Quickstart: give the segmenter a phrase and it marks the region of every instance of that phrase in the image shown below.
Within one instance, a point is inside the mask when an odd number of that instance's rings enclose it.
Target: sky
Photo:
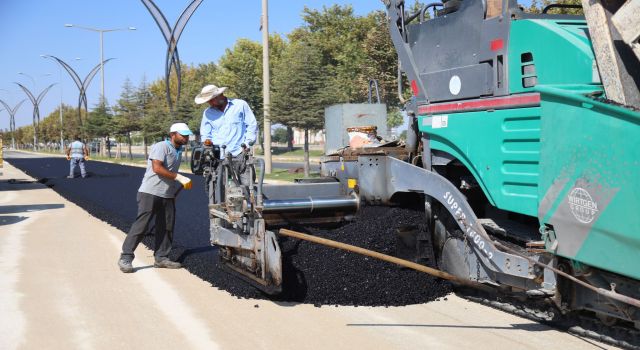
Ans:
[[[100,42],[98,33],[77,28],[67,28],[66,24],[102,29],[136,27],[135,31],[126,30],[104,33],[104,58],[116,58],[104,65],[105,95],[109,104],[114,104],[119,97],[123,83],[128,77],[136,87],[145,76],[148,82],[163,78],[166,47],[164,38],[146,7],[138,0],[0,0],[0,34],[3,46],[0,56],[0,98],[13,108],[20,100],[27,99],[16,113],[16,127],[32,124],[33,107],[25,94],[14,82],[22,83],[36,96],[50,84],[57,83],[45,96],[40,105],[41,120],[55,110],[61,103],[77,107],[78,90],[68,73],[52,60],[43,58],[39,55],[53,55],[67,62],[84,79],[91,69],[100,62]],[[182,33],[178,46],[181,61],[185,64],[194,65],[217,61],[227,48],[231,48],[238,38],[246,38],[261,42],[260,21],[262,0],[236,0],[231,2],[219,0],[204,0],[193,15]],[[270,0],[269,5],[269,30],[284,35],[302,24],[301,14],[304,7],[318,9],[335,4],[352,6],[357,15],[364,15],[375,10],[385,10],[381,0]],[[191,1],[187,0],[154,0],[173,28],[178,17]],[[100,73],[98,72],[87,91],[88,105],[91,110],[98,102],[100,91]],[[3,110],[0,114],[0,129],[9,129],[9,114]]]

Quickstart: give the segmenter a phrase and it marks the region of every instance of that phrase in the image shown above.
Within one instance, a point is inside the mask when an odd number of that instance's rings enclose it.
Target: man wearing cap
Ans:
[[[144,237],[152,218],[155,217],[155,243],[154,254],[155,260],[154,267],[161,268],[170,268],[174,269],[182,267],[180,263],[171,261],[168,257],[172,244],[175,219],[175,197],[182,188],[191,189],[192,183],[189,178],[178,173],[181,161],[182,146],[188,143],[189,135],[193,134],[185,123],[175,123],[170,128],[170,139],[155,143],[150,150],[146,171],[137,194],[138,212],[137,217],[124,241],[118,265],[121,271],[127,273],[134,272],[132,264],[135,249]]]
[[[253,145],[256,140],[258,129],[256,119],[250,107],[244,100],[227,98],[224,94],[226,87],[218,87],[214,85],[206,85],[195,98],[195,103],[198,104],[208,103],[210,107],[204,110],[200,129],[201,141],[203,142],[208,139],[215,145],[226,146],[225,152],[230,153],[233,157],[234,164],[240,164],[243,160],[243,145],[248,147]],[[241,179],[244,184],[248,184],[248,176],[245,169],[239,169],[241,172]]]

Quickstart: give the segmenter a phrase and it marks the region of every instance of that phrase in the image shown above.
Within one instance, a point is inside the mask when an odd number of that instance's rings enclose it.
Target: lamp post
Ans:
[[[9,121],[12,141],[11,144],[11,148],[15,150],[15,115],[20,107],[21,105],[25,100],[23,100],[18,103],[12,108],[4,101],[0,99],[0,104],[2,104],[9,115],[10,116]],[[12,93],[9,91],[4,89],[0,89],[9,93]]]
[[[64,153],[64,144],[63,125],[64,127],[63,120],[63,98],[62,75],[62,67],[58,66],[59,72],[60,95],[59,117],[60,123],[60,149],[61,153]],[[47,55],[41,54],[40,57],[45,58],[49,58],[54,59],[49,55]],[[75,60],[81,60],[81,58],[77,57],[76,56]]]
[[[18,72],[17,74],[25,76],[31,80],[33,84],[34,91],[37,90],[36,82],[34,78],[30,75],[26,73],[22,72]]]
[[[33,111],[34,143],[33,147],[34,151],[37,151],[38,141],[37,136],[40,117],[39,114],[39,104],[42,100],[50,88],[56,84],[51,84],[40,93],[37,97],[32,94],[25,86],[21,84],[16,82],[16,84],[22,89],[32,102],[34,108]]]
[[[122,31],[129,30],[133,31],[137,29],[134,27],[123,28],[105,29],[100,29],[88,27],[81,26],[72,24],[65,24],[64,27],[73,27],[91,31],[100,33],[100,60],[101,68],[100,66],[101,76],[101,104],[104,99],[104,59],[103,38],[103,34],[106,32]]]
[[[265,172],[267,174],[271,174],[272,168],[271,141],[271,131],[270,108],[270,82],[269,59],[269,40],[268,17],[268,0],[262,0],[262,19],[261,24],[263,48],[263,94],[264,132],[264,150]]]

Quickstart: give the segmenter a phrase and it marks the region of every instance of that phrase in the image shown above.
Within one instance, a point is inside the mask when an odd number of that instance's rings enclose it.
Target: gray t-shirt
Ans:
[[[181,185],[178,181],[159,176],[153,171],[152,164],[152,160],[160,160],[167,169],[172,172],[178,172],[181,161],[181,152],[178,152],[174,146],[168,141],[161,141],[152,145],[149,155],[147,168],[143,178],[142,183],[138,191],[165,198],[174,198]]]

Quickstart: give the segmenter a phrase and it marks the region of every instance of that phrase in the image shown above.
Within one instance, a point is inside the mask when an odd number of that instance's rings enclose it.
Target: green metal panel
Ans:
[[[523,86],[523,79],[527,77],[537,77],[537,83],[542,85],[555,84],[599,84],[600,80],[594,58],[591,44],[588,37],[588,29],[585,20],[567,20],[530,19],[526,20],[512,20],[508,52],[508,62],[509,84],[510,93],[532,92],[532,88]],[[532,61],[527,62],[527,54],[531,55]]]
[[[449,153],[465,165],[476,178],[491,204],[499,208],[536,217],[538,201],[538,170],[540,139],[540,109],[537,107],[506,110],[484,111],[448,114],[446,127],[432,127],[433,116],[419,116],[420,131],[428,133],[431,138],[431,148]],[[434,116],[442,119],[444,116]]]
[[[547,248],[558,255],[634,278],[640,278],[640,188],[640,113],[612,105],[598,102],[583,95],[595,89],[591,86],[577,87],[560,87],[538,86],[542,96],[541,151],[539,195],[541,199],[539,217],[541,223],[552,225],[555,236],[547,237]]]

